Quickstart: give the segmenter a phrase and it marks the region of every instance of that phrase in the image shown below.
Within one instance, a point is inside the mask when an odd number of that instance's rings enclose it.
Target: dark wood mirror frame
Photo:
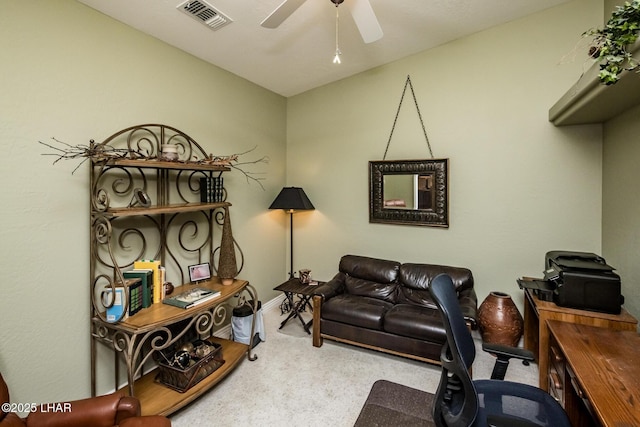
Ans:
[[[448,159],[432,159],[424,160],[369,161],[369,222],[378,223],[427,226],[449,228],[448,201]],[[429,182],[429,188],[418,188],[420,184],[415,184],[413,190],[416,195],[416,202],[408,207],[406,201],[391,201],[389,197],[385,197],[385,177],[399,176],[402,175],[414,176],[416,183],[423,181]],[[418,203],[418,199],[426,201]]]

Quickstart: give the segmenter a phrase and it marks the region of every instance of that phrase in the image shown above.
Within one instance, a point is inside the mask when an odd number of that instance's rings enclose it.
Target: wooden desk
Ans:
[[[633,316],[623,309],[620,315],[616,315],[576,309],[561,307],[552,302],[543,301],[534,295],[530,289],[525,289],[524,320],[524,347],[534,352],[539,368],[539,387],[548,392],[549,335],[547,320],[558,320],[564,322],[602,327],[612,330],[636,331],[638,322]]]
[[[605,427],[625,427],[640,426],[640,337],[636,332],[624,331],[613,331],[598,327],[549,320],[548,325],[551,336],[553,359],[550,364],[560,387],[556,388],[552,385],[552,394],[558,392],[558,398],[563,404],[573,426],[601,425]]]

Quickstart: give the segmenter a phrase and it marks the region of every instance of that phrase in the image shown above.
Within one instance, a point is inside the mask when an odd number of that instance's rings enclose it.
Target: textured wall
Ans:
[[[10,384],[14,402],[31,402],[64,400],[88,395],[90,386],[89,327],[89,233],[88,164],[71,174],[78,162],[61,162],[52,166],[53,158],[40,155],[49,150],[37,143],[54,137],[71,144],[86,144],[91,138],[100,141],[123,128],[141,123],[164,123],[185,131],[210,152],[222,155],[243,152],[257,146],[245,159],[269,156],[271,163],[254,168],[266,177],[264,192],[237,172],[225,173],[225,185],[229,188],[234,235],[244,251],[246,260],[242,276],[257,286],[261,297],[273,297],[272,285],[283,278],[286,217],[266,209],[285,181],[286,99],[132,29],[74,1],[0,1],[0,148],[1,199],[0,256],[3,278],[0,302],[0,370]],[[101,381],[100,392],[112,387],[112,382]],[[101,355],[101,362],[110,368],[112,361]]]
[[[404,261],[439,263],[472,268],[481,301],[492,289],[512,293],[521,307],[522,298],[515,281],[520,275],[542,276],[545,252],[554,249],[601,250],[601,125],[556,128],[548,122],[548,110],[580,76],[585,56],[574,49],[584,30],[602,21],[601,1],[576,1],[482,32],[288,99],[288,184],[303,186],[318,210],[297,216],[295,228],[297,265],[311,268],[317,278],[329,278],[336,270],[339,257],[348,252]],[[450,229],[369,224],[367,161],[382,159],[407,74],[412,81],[435,157],[450,158]],[[429,154],[413,101],[407,93],[386,159],[428,158]]]
[[[0,370],[10,383],[14,402],[64,400],[89,394],[88,258],[89,235],[87,167],[71,175],[76,163],[51,164],[53,158],[41,156],[46,150],[36,141],[55,137],[72,144],[103,139],[121,128],[144,122],[166,123],[185,131],[212,152],[227,154],[258,146],[256,156],[269,155],[264,192],[235,173],[224,179],[231,192],[233,231],[247,258],[242,276],[257,286],[263,301],[276,296],[272,289],[288,270],[288,217],[281,212],[266,210],[284,183],[303,187],[318,210],[295,214],[295,268],[310,267],[316,278],[327,279],[335,272],[340,255],[350,252],[416,262],[430,262],[467,266],[474,271],[481,300],[492,289],[517,294],[516,276],[541,274],[544,253],[551,249],[601,250],[601,126],[556,128],[547,122],[547,110],[579,77],[584,59],[570,56],[583,31],[602,22],[601,0],[578,0],[346,79],[287,100],[188,55],[70,0],[26,1],[0,1],[0,148],[1,197],[0,261],[3,273],[3,296],[0,300]],[[451,158],[449,230],[368,224],[367,161],[381,160],[407,73],[411,74],[435,156]],[[388,159],[428,157],[428,152],[411,99],[406,97]]]
[[[623,295],[625,296],[625,308],[636,317],[640,319],[640,265],[637,260],[640,253],[640,194],[636,186],[640,179],[640,170],[638,166],[640,159],[640,145],[638,139],[640,132],[640,107],[637,107],[604,124],[603,169],[603,255],[609,264],[617,268],[617,272],[621,277]]]

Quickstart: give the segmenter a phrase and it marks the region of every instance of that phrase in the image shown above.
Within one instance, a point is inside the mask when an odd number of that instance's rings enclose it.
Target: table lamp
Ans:
[[[300,210],[313,210],[315,209],[302,188],[298,187],[284,187],[269,207],[269,209],[285,209],[290,215],[290,266],[289,279],[293,279],[295,277],[293,263],[293,212]]]

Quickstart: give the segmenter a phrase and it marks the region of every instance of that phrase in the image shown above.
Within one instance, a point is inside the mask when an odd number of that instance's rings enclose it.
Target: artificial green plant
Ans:
[[[584,35],[594,37],[588,54],[601,62],[599,76],[601,83],[608,85],[614,84],[620,79],[620,75],[625,71],[632,71],[640,68],[640,64],[627,49],[635,43],[639,36],[640,26],[640,0],[626,1],[622,6],[617,6],[604,28],[594,28],[584,33]]]

